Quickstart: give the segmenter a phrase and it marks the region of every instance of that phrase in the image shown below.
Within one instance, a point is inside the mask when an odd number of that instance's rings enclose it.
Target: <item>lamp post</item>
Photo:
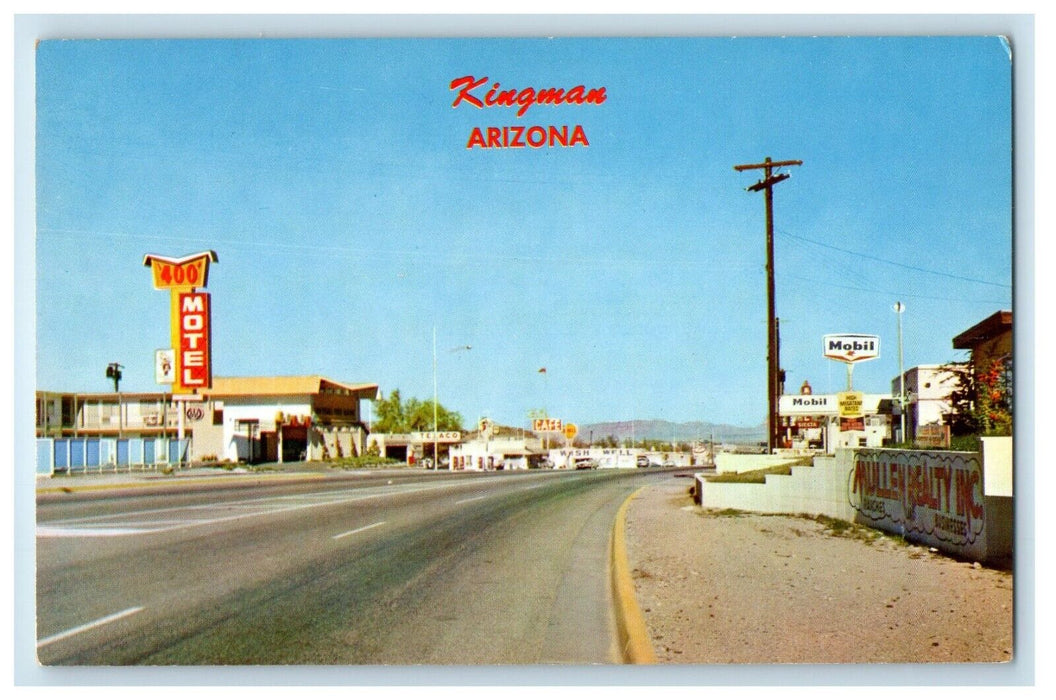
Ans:
[[[899,395],[900,419],[900,442],[904,443],[906,439],[905,398],[905,382],[903,364],[902,314],[905,312],[905,305],[900,301],[898,301],[892,306],[897,316],[898,353],[899,373],[900,390]]]
[[[119,439],[123,437],[123,403],[119,388],[119,383],[122,377],[122,372],[123,366],[116,362],[108,363],[106,371],[106,376],[114,381],[115,394],[117,394],[119,419],[118,434]]]
[[[438,445],[439,439],[438,432],[438,393],[437,370],[437,351],[436,328],[434,325],[433,330],[433,374],[434,394],[433,407],[434,429],[434,453],[433,458],[434,462],[433,469],[439,470],[439,462]],[[467,351],[473,347],[469,345],[462,345],[451,349],[451,352]]]

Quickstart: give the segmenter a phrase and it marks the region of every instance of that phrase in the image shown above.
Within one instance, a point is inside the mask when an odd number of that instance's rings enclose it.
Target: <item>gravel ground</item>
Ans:
[[[714,511],[696,506],[689,495],[690,479],[673,479],[670,483],[644,489],[628,508],[627,546],[638,597],[659,663],[700,664],[751,663],[1003,662],[1013,659],[1013,573],[956,560],[861,526],[831,528],[810,518]]]

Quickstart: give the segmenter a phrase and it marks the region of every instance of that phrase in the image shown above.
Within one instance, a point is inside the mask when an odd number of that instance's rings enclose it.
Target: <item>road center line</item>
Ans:
[[[71,629],[45,638],[37,641],[36,646],[38,649],[44,646],[52,643],[101,626],[105,625],[143,610],[143,607],[134,607],[99,619]]]
[[[346,532],[333,536],[332,539],[338,539],[365,531],[386,524],[386,521],[382,521],[366,526],[362,527]]]
[[[474,497],[469,498],[460,500],[455,502],[456,505],[462,504],[486,498],[490,495],[485,493],[485,495],[481,495]]]

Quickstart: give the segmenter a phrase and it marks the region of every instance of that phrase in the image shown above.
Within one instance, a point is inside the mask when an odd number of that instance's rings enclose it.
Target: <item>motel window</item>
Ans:
[[[212,423],[215,427],[223,424],[223,409],[215,409],[213,412]]]

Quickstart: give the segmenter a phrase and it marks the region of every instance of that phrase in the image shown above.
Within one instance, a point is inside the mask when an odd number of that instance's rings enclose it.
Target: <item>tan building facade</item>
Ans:
[[[376,398],[377,384],[345,384],[318,375],[274,377],[214,377],[212,388],[196,395],[100,393],[82,394],[37,391],[37,437],[42,438],[76,438],[143,439],[157,437],[190,437],[190,461],[272,462],[327,459],[363,454],[368,429],[362,420],[360,402]]]

